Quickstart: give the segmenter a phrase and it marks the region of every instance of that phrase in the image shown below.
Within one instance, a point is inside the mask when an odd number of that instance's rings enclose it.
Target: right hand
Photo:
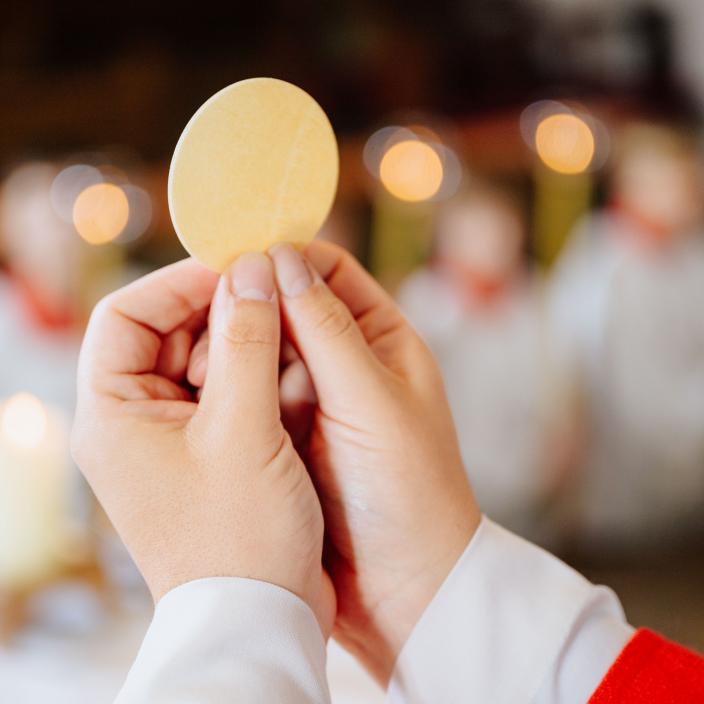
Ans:
[[[326,565],[333,579],[339,600],[334,635],[383,685],[389,680],[395,660],[413,627],[468,544],[481,519],[465,473],[440,373],[427,348],[403,317],[394,302],[351,256],[338,247],[320,242],[307,248],[308,263],[290,244],[271,249],[281,297],[281,305],[289,335],[310,374],[318,401],[305,458],[323,505],[327,543]],[[190,367],[205,370],[205,345],[198,345]]]

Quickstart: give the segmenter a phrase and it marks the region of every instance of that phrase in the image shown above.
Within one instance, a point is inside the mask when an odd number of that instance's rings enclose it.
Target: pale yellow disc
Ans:
[[[336,192],[338,173],[338,150],[333,130],[323,110],[307,93],[292,84],[273,78],[253,78],[230,85],[207,100],[190,120],[178,141],[170,167],[168,190],[169,207],[176,232],[187,251],[208,267],[221,272],[239,253],[256,250],[264,251],[277,242],[286,241],[304,246],[314,238],[327,216]]]

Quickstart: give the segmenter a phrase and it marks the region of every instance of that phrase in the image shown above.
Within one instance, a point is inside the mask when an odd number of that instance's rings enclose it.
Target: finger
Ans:
[[[191,316],[186,322],[167,335],[163,340],[156,366],[155,373],[165,377],[177,383],[182,383],[185,379],[193,348],[193,340],[206,328],[208,310],[204,308]]]
[[[339,299],[305,261],[300,252],[289,244],[273,247],[270,252],[274,265],[278,287],[281,293],[281,305],[290,333],[310,373],[323,408],[330,398],[335,397],[350,402],[359,397],[369,380],[378,370],[378,363],[347,306]]]
[[[279,389],[280,403],[282,410],[287,407],[293,407],[301,404],[310,405],[315,405],[317,402],[317,396],[310,375],[303,361],[299,359],[287,366],[280,376],[279,381]]]
[[[96,307],[91,317],[81,353],[81,367],[92,379],[97,374],[140,374],[155,371],[163,337],[187,321],[197,312],[208,307],[219,277],[190,258],[159,270],[106,297]]]
[[[307,258],[334,294],[342,300],[352,313],[367,341],[372,344],[389,332],[405,325],[406,321],[392,297],[381,286],[361,265],[354,257],[341,247],[329,242],[317,241],[309,245],[305,252]]]
[[[191,397],[188,391],[181,386],[162,376],[150,373],[137,375],[116,375],[111,378],[110,385],[112,395],[126,401],[146,401],[151,400],[174,401],[190,401]]]
[[[204,383],[207,370],[207,365],[209,341],[209,332],[206,330],[197,341],[192,350],[188,363],[187,378],[189,383],[196,388],[202,387]],[[280,369],[280,376],[283,376],[290,365],[300,361],[300,357],[293,344],[287,340],[282,340],[279,363]]]
[[[109,297],[112,308],[131,321],[152,329],[162,334],[166,334],[189,320],[193,314],[202,310],[208,306],[215,290],[219,276],[193,259],[186,259],[156,271],[140,279]]]
[[[163,341],[159,353],[155,369],[155,373],[177,383],[183,380],[189,361],[192,344],[192,333],[184,328],[178,328],[166,336]]]
[[[280,359],[280,364],[282,368],[285,368],[301,359],[295,347],[289,339],[284,339],[281,346]]]
[[[249,253],[239,257],[220,280],[211,307],[207,374],[198,410],[193,420],[203,425],[210,433],[223,438],[235,427],[245,426],[255,434],[280,428],[278,392],[278,372],[280,329],[280,317],[271,261],[265,254]]]
[[[190,356],[188,364],[187,377],[189,383],[198,389],[204,385],[207,369],[209,342],[210,337],[207,329],[199,338],[194,346]]]
[[[292,439],[294,446],[300,454],[309,435],[317,403],[317,399],[312,381],[303,361],[299,358],[287,366],[281,374],[279,384],[279,393],[282,424]]]

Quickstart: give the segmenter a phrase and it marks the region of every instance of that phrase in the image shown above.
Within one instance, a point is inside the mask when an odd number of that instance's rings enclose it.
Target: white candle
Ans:
[[[20,393],[8,399],[0,405],[0,586],[7,588],[22,588],[33,584],[50,575],[60,564],[69,538],[70,522],[69,502],[70,480],[67,424],[59,412],[46,406],[31,394]]]

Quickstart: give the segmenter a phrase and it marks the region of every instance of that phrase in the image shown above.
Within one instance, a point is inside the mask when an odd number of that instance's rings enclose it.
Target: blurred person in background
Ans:
[[[704,494],[704,263],[702,167],[694,142],[666,128],[635,125],[625,131],[617,157],[609,205],[578,226],[557,267],[552,288],[552,310],[564,350],[582,384],[588,408],[589,449],[586,454],[581,492],[584,547],[633,549],[675,539],[700,526]]]
[[[557,364],[552,355],[551,336],[544,313],[542,289],[523,263],[525,228],[521,210],[511,198],[496,189],[480,187],[454,199],[442,209],[437,220],[434,255],[430,264],[410,276],[399,290],[399,301],[406,315],[428,343],[439,361],[457,428],[464,462],[479,498],[488,514],[523,535],[545,542],[555,542],[557,514],[550,510],[568,482],[573,430],[573,416]]]
[[[71,225],[63,221],[52,208],[50,190],[59,169],[50,162],[35,162],[25,164],[11,172],[5,180],[0,191],[0,249],[8,263],[7,276],[0,275],[0,338],[3,342],[0,352],[0,398],[21,391],[28,391],[60,407],[68,413],[73,413],[75,394],[73,380],[76,372],[80,335],[77,286],[82,255],[82,242]]]

